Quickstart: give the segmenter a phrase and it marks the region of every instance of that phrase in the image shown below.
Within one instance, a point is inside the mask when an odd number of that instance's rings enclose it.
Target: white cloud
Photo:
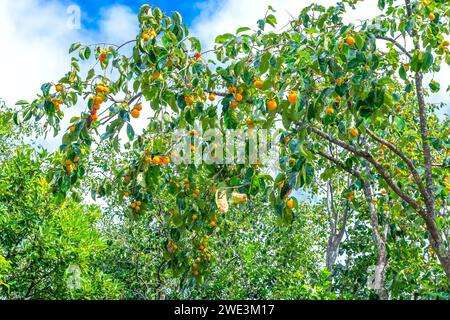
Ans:
[[[278,22],[277,29],[282,28],[292,17],[297,17],[301,10],[305,7],[313,3],[319,4],[325,6],[333,5],[334,1],[324,0],[279,0],[275,1],[271,0],[211,0],[204,3],[199,3],[198,5],[202,11],[198,18],[195,19],[192,25],[192,33],[198,36],[202,42],[206,47],[212,47],[216,36],[227,32],[234,33],[237,28],[244,26],[255,29],[257,20],[263,18],[270,4],[276,10],[275,15]],[[377,4],[377,0],[367,0],[363,6],[359,5],[356,10],[350,12],[345,15],[345,22],[357,22],[357,19],[367,19],[373,17],[378,13]]]
[[[67,19],[66,8],[56,2],[48,2],[44,5],[38,1],[28,0],[24,1],[0,1],[0,41],[3,45],[0,54],[0,69],[2,73],[0,80],[0,96],[9,104],[13,104],[20,99],[31,99],[38,90],[43,82],[57,79],[61,74],[69,66],[70,60],[66,53],[71,42],[78,38],[80,34],[77,30],[69,30],[66,25]]]
[[[40,92],[40,86],[46,82],[55,82],[70,69],[70,58],[67,51],[71,43],[78,41],[85,44],[104,42],[119,43],[134,38],[138,28],[137,18],[129,7],[116,5],[102,10],[100,16],[98,24],[99,30],[85,30],[82,24],[81,29],[73,29],[68,27],[68,22],[72,17],[67,11],[68,7],[57,1],[50,1],[28,0],[14,1],[0,0],[0,41],[3,45],[0,54],[0,69],[2,73],[0,80],[0,97],[10,106],[14,105],[16,101],[23,99],[30,101]],[[60,143],[60,137],[52,138],[48,137],[41,143],[46,147],[53,149]],[[66,111],[66,120],[62,126],[68,126],[67,122],[71,115],[79,113],[80,107]],[[84,15],[89,15],[85,12],[80,13]]]
[[[86,30],[82,28],[78,30],[68,28],[67,23],[70,18],[66,11],[67,7],[56,1],[20,0],[22,1],[0,1],[0,40],[3,45],[0,54],[0,69],[2,73],[0,80],[0,96],[9,104],[13,104],[20,99],[32,99],[39,90],[42,83],[50,81],[56,81],[70,68],[70,58],[67,53],[71,43],[78,41],[85,44],[89,43],[102,42],[120,43],[124,41],[132,39],[137,32],[138,28],[137,20],[134,13],[127,6],[115,6],[102,10],[99,22],[99,30]]]
[[[121,5],[111,7],[101,10],[101,19],[99,23],[100,32],[99,33],[101,41],[111,42],[116,44],[120,44],[130,40],[134,39],[138,31],[138,23],[136,14],[132,11],[130,7]]]

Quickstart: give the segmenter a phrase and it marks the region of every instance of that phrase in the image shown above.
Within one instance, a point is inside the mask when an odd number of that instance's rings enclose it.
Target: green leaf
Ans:
[[[406,125],[405,121],[401,118],[396,116],[394,119],[395,124],[398,131],[401,132],[403,131]]]
[[[221,44],[226,42],[231,39],[234,39],[234,35],[233,35],[229,33],[225,33],[227,34],[220,35],[216,37],[215,42],[216,43]]]
[[[378,7],[381,11],[382,10],[385,8],[385,0],[378,0]]]
[[[277,23],[276,17],[272,14],[269,14],[266,18],[266,22],[272,26],[275,27]]]
[[[84,52],[84,56],[87,61],[89,59],[91,55],[91,51],[90,47],[86,47]]]
[[[73,52],[79,48],[81,47],[81,43],[77,42],[78,43],[74,43],[70,46],[69,53],[69,54]]]
[[[269,62],[271,57],[271,55],[269,52],[265,52],[261,57],[261,59],[259,69],[260,74],[264,74],[269,68],[270,64]]]
[[[133,88],[134,92],[138,92],[140,86],[140,82],[139,80],[135,80],[133,84]]]
[[[131,121],[130,120],[130,113],[126,110],[123,109],[119,111],[119,117],[125,122]]]
[[[81,48],[78,53],[78,55],[82,61],[83,60],[85,59],[85,48]]]
[[[364,40],[362,36],[358,33],[357,32],[354,36],[356,44],[356,47],[361,50],[363,49],[364,44]]]
[[[95,75],[95,71],[93,68],[89,70],[88,73],[86,80],[88,80],[92,79]]]
[[[432,65],[433,61],[433,57],[431,53],[427,51],[423,53],[422,66],[422,70],[426,72],[427,72],[431,65]]]
[[[265,20],[263,19],[261,19],[257,21],[258,28],[262,30],[264,30],[265,24]]]
[[[420,70],[422,63],[418,58],[418,54],[416,51],[413,56],[411,60],[410,66],[412,71],[417,72]]]
[[[163,69],[165,68],[168,61],[166,58],[161,58],[160,60],[159,58],[158,64],[157,62],[156,69],[159,71],[165,70]]]
[[[300,140],[296,139],[292,139],[289,143],[289,149],[291,150],[292,154],[298,154],[300,150],[301,144],[302,144]]]
[[[51,83],[46,83],[41,86],[41,90],[44,96],[50,95],[49,94],[51,86]]]
[[[437,82],[433,80],[429,83],[429,86],[432,92],[435,93],[439,92],[440,90],[440,84]]]
[[[406,80],[406,71],[403,66],[404,65],[402,65],[399,70],[399,75],[401,79]]]
[[[237,34],[251,30],[251,28],[247,27],[241,27],[237,29],[236,34]]]
[[[13,119],[13,120],[16,125],[19,125],[22,121],[22,113],[20,112],[16,112],[15,114],[14,112]]]
[[[199,40],[195,37],[190,37],[189,40],[191,42],[192,48],[194,48],[197,52],[201,52],[201,44]]]
[[[128,123],[127,126],[127,135],[130,141],[134,139],[135,133],[133,128],[131,124]]]
[[[28,105],[29,103],[25,100],[20,100],[14,105]]]

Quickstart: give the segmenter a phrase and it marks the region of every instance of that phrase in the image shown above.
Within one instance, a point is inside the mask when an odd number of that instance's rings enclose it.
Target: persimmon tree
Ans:
[[[96,198],[116,194],[124,196],[130,214],[143,215],[153,206],[152,197],[165,188],[173,194],[174,211],[170,221],[175,227],[166,244],[167,253],[174,267],[184,271],[189,270],[199,280],[203,275],[192,266],[191,255],[208,255],[203,236],[221,232],[220,218],[228,206],[227,198],[233,197],[235,202],[249,201],[260,192],[270,189],[269,200],[276,214],[285,222],[291,221],[298,202],[288,197],[293,189],[314,187],[314,175],[326,180],[342,177],[343,171],[352,177],[348,190],[364,198],[373,220],[373,229],[382,270],[389,224],[381,226],[376,219],[415,214],[420,218],[429,242],[446,275],[450,280],[450,245],[448,237],[449,151],[449,121],[440,119],[434,113],[438,106],[426,102],[425,96],[440,89],[438,81],[424,82],[424,75],[432,75],[450,62],[449,43],[449,9],[446,1],[426,1],[418,2],[386,0],[377,1],[381,13],[376,18],[356,24],[345,24],[341,17],[358,2],[348,0],[327,8],[319,5],[308,6],[279,31],[270,31],[277,23],[274,9],[270,6],[264,18],[258,21],[256,30],[244,27],[216,38],[214,48],[203,50],[200,41],[191,35],[178,12],[168,16],[159,9],[144,5],[139,12],[140,33],[135,38],[121,45],[72,45],[70,53],[78,53],[72,57],[71,70],[56,82],[44,84],[38,98],[32,102],[18,101],[23,108],[13,116],[15,121],[40,121],[56,134],[63,130],[60,158],[49,172],[49,180],[55,193],[62,198],[88,181]],[[216,129],[262,128],[281,132],[280,171],[274,180],[264,169],[264,164],[192,164],[175,166],[173,162],[176,157],[169,142],[172,133],[176,128],[188,129],[194,142],[196,121],[203,130]],[[107,143],[111,146],[110,152],[121,155],[98,175],[89,171],[95,166],[91,151]],[[81,104],[85,109],[71,119],[69,128],[60,128],[66,109]],[[152,113],[142,134],[136,134],[134,124],[144,108]],[[186,234],[186,228],[195,234],[191,247],[178,248],[177,241]],[[80,70],[79,60],[92,62],[93,68],[84,73]],[[204,140],[200,146],[192,141],[191,152],[209,144]],[[357,204],[357,197],[351,196],[349,200]],[[388,206],[388,210],[381,212],[379,206]]]

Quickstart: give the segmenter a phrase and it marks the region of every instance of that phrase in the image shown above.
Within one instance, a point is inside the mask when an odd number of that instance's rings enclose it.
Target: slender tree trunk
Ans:
[[[329,224],[330,231],[329,232],[328,243],[326,253],[326,267],[332,274],[335,261],[337,257],[338,245],[336,242],[336,231],[337,223],[335,213],[333,210],[332,201],[333,203],[333,193],[332,189],[331,182],[327,182],[327,209]]]
[[[420,70],[415,73],[415,87],[418,104],[420,129],[422,144],[425,175],[426,187],[425,205],[426,207],[426,216],[424,217],[429,234],[430,242],[437,255],[440,262],[445,272],[449,282],[450,282],[450,246],[446,248],[439,229],[436,224],[435,217],[436,212],[434,194],[434,181],[432,171],[431,148],[430,148],[428,128],[426,107],[424,95],[423,80],[423,75]],[[421,50],[420,41],[420,36],[413,27],[411,34],[415,50]],[[412,9],[410,0],[404,0],[408,17],[412,17]]]
[[[367,203],[368,203],[369,211],[371,216],[372,228],[373,233],[377,249],[378,256],[375,271],[373,287],[377,291],[378,295],[381,300],[388,300],[388,295],[384,285],[385,277],[385,273],[387,265],[386,241],[387,233],[387,220],[385,226],[385,232],[380,232],[378,217],[377,211],[373,203],[373,198],[371,185],[369,180],[364,179],[363,184],[363,189]],[[366,164],[366,174],[370,176],[370,171],[369,164]]]
[[[335,201],[334,196],[333,187],[330,182],[327,185],[327,208],[329,219],[330,229],[330,233],[328,239],[328,243],[326,253],[326,266],[329,271],[333,274],[334,267],[338,254],[339,250],[346,228],[348,218],[349,210],[350,210],[348,201],[346,202],[345,207],[343,211],[342,216],[339,216],[339,209],[336,209]],[[347,183],[350,184],[350,176]]]
[[[388,295],[384,285],[385,281],[385,273],[387,266],[387,259],[385,243],[382,243],[382,244],[378,251],[378,258],[375,273],[374,287],[375,287],[378,293],[380,300],[388,300]]]
[[[333,237],[334,236],[330,235],[328,240],[328,244],[326,254],[326,266],[328,270],[332,273],[333,273],[334,269],[334,265],[337,258],[338,247],[337,247],[335,243],[333,243]]]
[[[445,272],[447,276],[449,283],[450,281],[450,258],[448,255],[444,257],[440,257],[438,256],[440,261],[443,266]]]
[[[428,129],[425,103],[423,89],[423,84],[422,82],[423,76],[420,71],[415,74],[416,93],[418,98],[419,112],[419,116],[422,144],[427,194],[425,198],[426,214],[425,218],[431,244],[437,254],[439,260],[446,274],[450,283],[450,253],[447,247],[445,248],[443,239],[435,220],[434,185],[432,173],[432,169],[430,145],[428,139]]]

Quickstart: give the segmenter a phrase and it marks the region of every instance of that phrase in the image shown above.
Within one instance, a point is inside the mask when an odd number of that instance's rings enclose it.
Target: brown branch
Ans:
[[[400,157],[406,164],[411,171],[412,174],[418,186],[421,193],[426,201],[428,197],[427,198],[428,194],[423,184],[422,180],[415,167],[411,160],[400,150],[394,145],[388,141],[378,136],[368,128],[365,128],[367,133],[371,138],[380,143],[387,146],[390,150]]]
[[[424,76],[420,70],[415,73],[415,88],[418,101],[419,111],[419,117],[420,129],[424,162],[425,176],[427,194],[426,201],[428,214],[433,217],[435,216],[434,193],[434,187],[432,171],[431,150],[428,138],[428,128],[423,85],[422,81]],[[416,29],[412,27],[412,34],[414,46],[415,50],[420,50],[420,40]],[[412,17],[412,12],[410,0],[405,0],[405,3],[407,11],[407,16]]]
[[[307,126],[316,134],[332,143],[341,147],[365,159],[372,164],[388,185],[396,194],[415,209],[418,214],[423,218],[425,222],[430,235],[430,241],[436,251],[448,278],[450,282],[450,260],[448,253],[441,251],[442,237],[433,216],[428,214],[417,202],[400,189],[383,167],[378,163],[370,153],[358,149],[342,141],[337,139],[313,126],[300,123],[300,125]],[[335,162],[331,156],[329,160],[339,165],[342,163],[338,160]],[[344,165],[342,168],[348,172],[349,168]]]
[[[335,158],[327,153],[324,152],[319,150],[317,153],[318,154],[323,157],[340,167],[345,171],[350,174],[360,179],[361,179],[361,174],[357,171],[353,169],[348,167],[345,163],[340,160]]]
[[[389,37],[381,36],[376,36],[376,39],[385,40],[391,42],[396,46],[404,53],[408,56],[409,59],[412,59],[412,56],[405,47],[400,44],[394,39]]]
[[[345,142],[337,139],[315,127],[311,125],[308,125],[308,128],[316,134],[332,143],[341,147],[365,159],[371,163],[393,191],[414,208],[421,216],[425,217],[426,213],[414,199],[409,196],[401,189],[397,185],[393,180],[389,173],[385,170],[381,164],[376,161],[376,160],[369,152],[358,149],[356,147],[352,146]]]

